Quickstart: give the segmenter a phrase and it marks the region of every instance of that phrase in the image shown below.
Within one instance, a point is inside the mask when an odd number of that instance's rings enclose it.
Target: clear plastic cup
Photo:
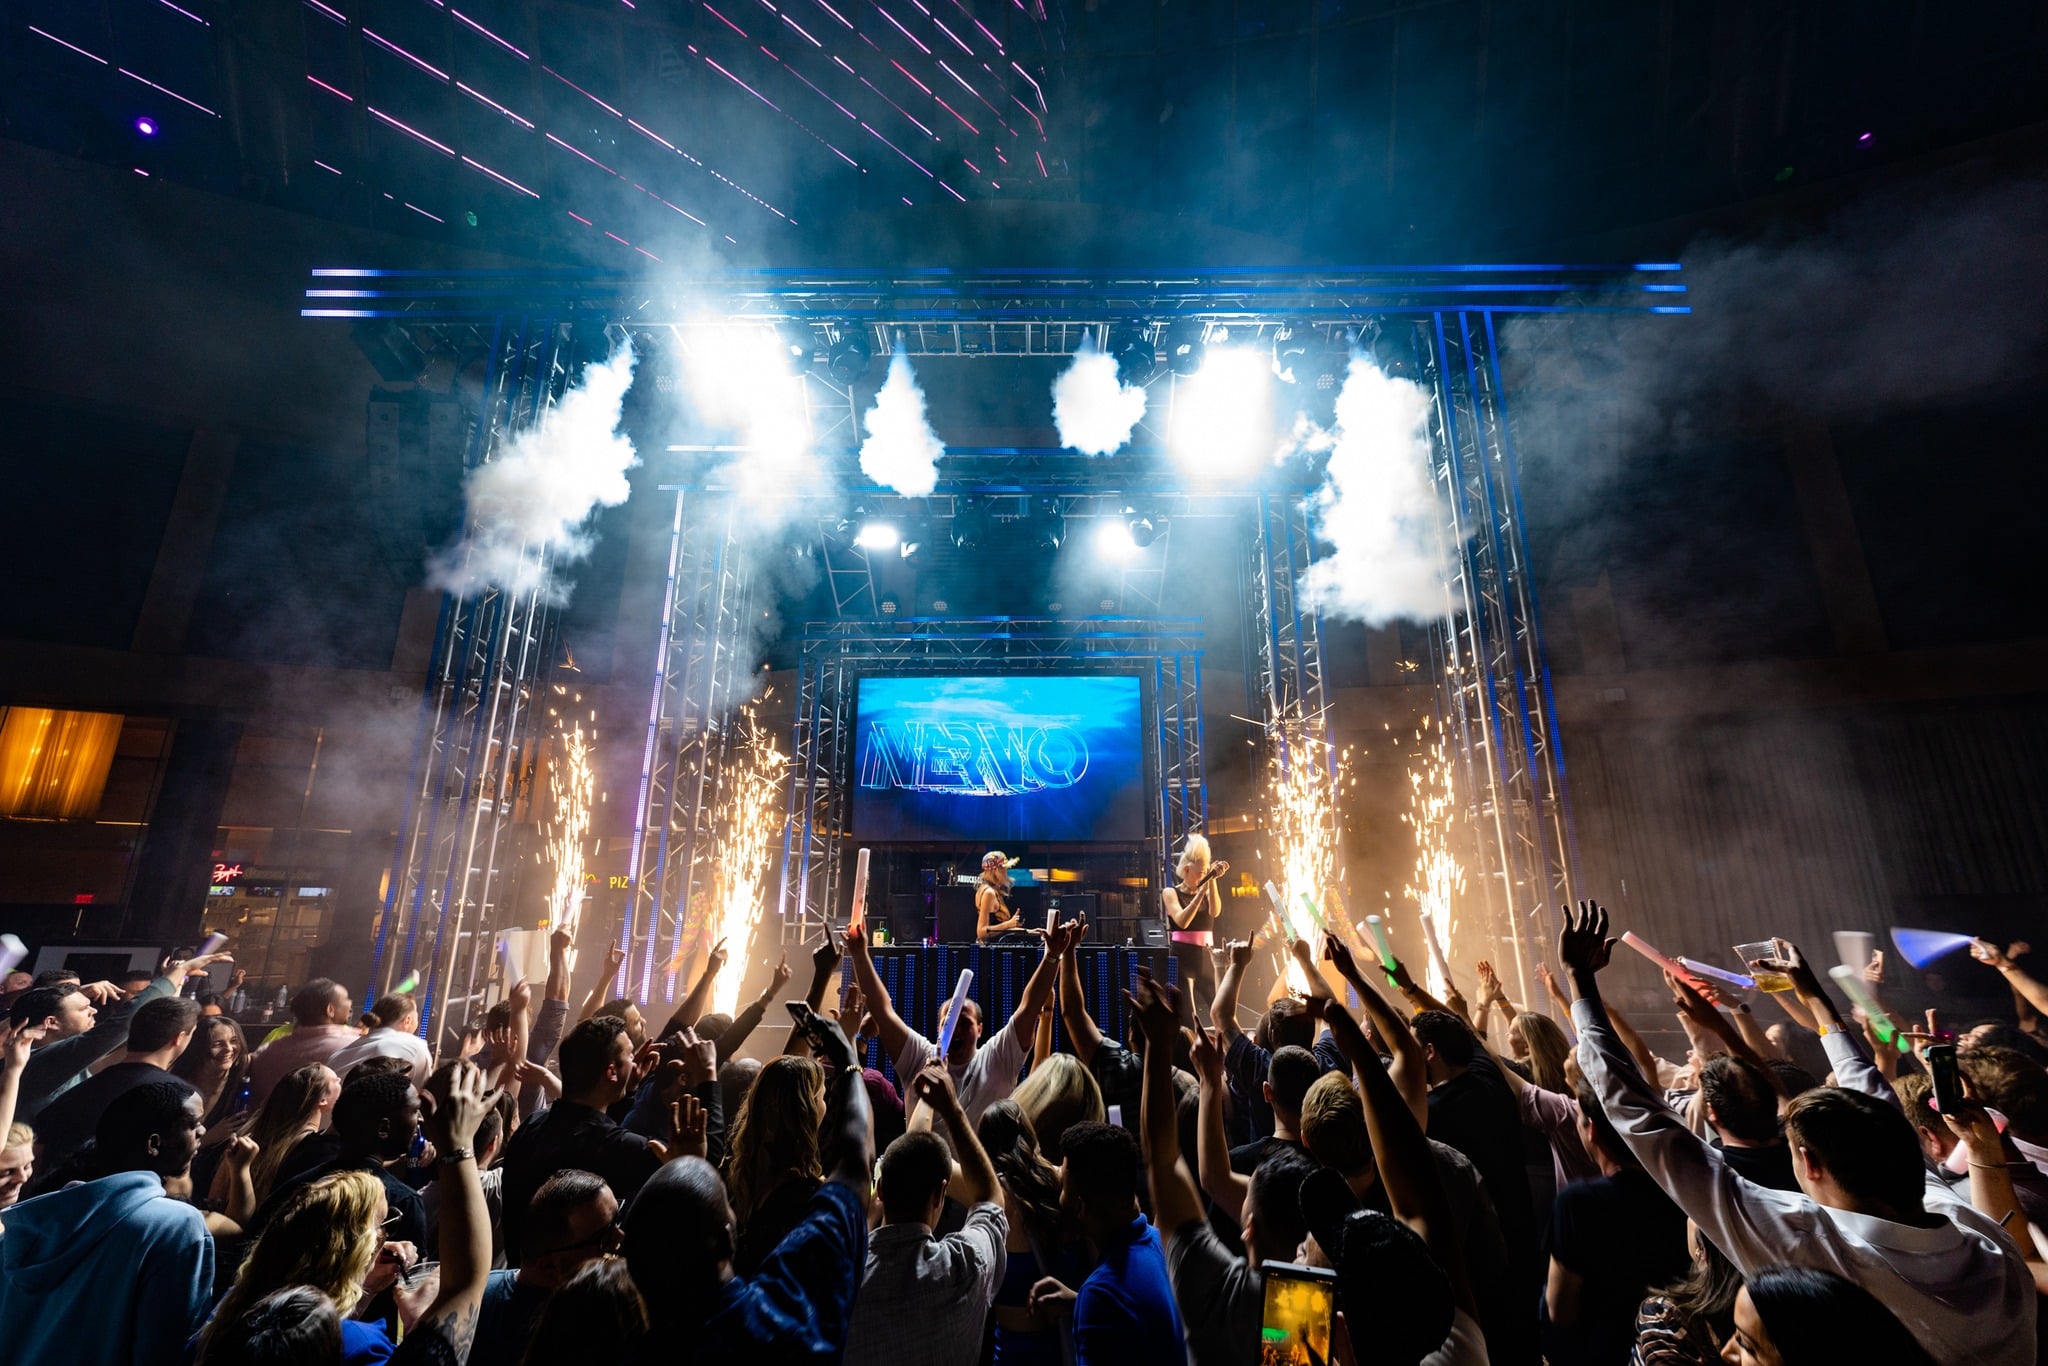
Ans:
[[[1755,981],[1758,989],[1765,992],[1776,992],[1793,990],[1793,980],[1781,970],[1763,966],[1766,961],[1784,961],[1788,950],[1781,940],[1773,939],[1765,941],[1734,945],[1735,951]]]

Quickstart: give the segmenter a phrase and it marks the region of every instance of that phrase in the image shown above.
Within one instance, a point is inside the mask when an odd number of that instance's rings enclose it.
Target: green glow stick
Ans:
[[[1844,964],[1829,969],[1829,975],[1864,1013],[1871,1023],[1881,1043],[1891,1044],[1898,1032],[1897,1027],[1868,990],[1858,969]]]

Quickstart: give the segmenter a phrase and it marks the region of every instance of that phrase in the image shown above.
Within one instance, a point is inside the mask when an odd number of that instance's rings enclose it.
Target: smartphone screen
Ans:
[[[1936,1105],[1943,1114],[1955,1114],[1964,1106],[1956,1048],[1952,1045],[1938,1044],[1927,1048],[1925,1057]]]
[[[1306,1366],[1329,1361],[1335,1304],[1335,1273],[1328,1269],[1271,1261],[1262,1264],[1264,1295],[1257,1366]]]

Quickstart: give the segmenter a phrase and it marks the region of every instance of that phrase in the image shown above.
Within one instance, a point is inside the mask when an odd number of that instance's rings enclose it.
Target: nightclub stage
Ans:
[[[992,846],[1103,865],[1093,886],[1125,916],[1155,915],[1171,861],[1189,833],[1211,830],[1205,707],[1251,734],[1262,800],[1248,836],[1267,860],[1244,904],[1278,878],[1276,916],[1289,934],[1312,934],[1342,883],[1330,710],[1314,576],[1354,591],[1325,524],[1340,476],[1328,442],[1296,441],[1284,460],[1260,458],[1289,429],[1339,430],[1339,402],[1362,373],[1402,394],[1415,415],[1401,454],[1428,505],[1443,606],[1413,664],[1432,704],[1465,892],[1434,891],[1419,914],[1437,927],[1459,958],[1490,957],[1522,1000],[1555,907],[1577,895],[1570,811],[1525,531],[1497,320],[1516,313],[1688,313],[1676,262],[1611,265],[1452,265],[1103,276],[1085,271],[751,271],[692,281],[598,272],[317,270],[302,314],[350,321],[367,351],[449,354],[482,378],[463,461],[473,475],[514,454],[631,353],[660,393],[687,394],[697,369],[722,366],[716,397],[772,394],[760,412],[720,428],[690,408],[665,429],[658,499],[668,552],[645,591],[652,688],[605,732],[639,757],[629,845],[603,932],[627,957],[613,987],[654,1007],[677,998],[713,941],[743,945],[717,1000],[849,917],[855,848],[955,865]],[[439,621],[408,794],[368,975],[373,992],[418,973],[429,1030],[471,1016],[491,1001],[492,940],[561,898],[560,854],[525,794],[546,788],[559,818],[564,742],[546,700],[571,685],[560,594],[477,577],[449,595]],[[1113,360],[1111,390],[1143,391],[1142,412],[1110,459],[1059,446],[945,446],[917,409],[929,451],[920,480],[869,469],[872,418],[901,370],[954,366],[970,386],[1036,401],[1018,420],[1051,429],[1047,376],[1091,351]],[[830,613],[802,627],[787,745],[755,723],[759,622],[785,604],[760,551],[771,530],[815,564]],[[1021,612],[978,610],[964,568],[1031,550],[1068,552],[1113,549],[1079,590]],[[907,1018],[928,1023],[957,962],[983,963],[976,996],[999,1019],[1022,981],[1011,949],[891,950]],[[1215,638],[1182,581],[1222,545],[1234,668],[1217,677]],[[1226,380],[1273,425],[1239,434],[1237,464],[1216,464]],[[1089,950],[1104,1022],[1119,1022],[1130,950]],[[1403,955],[1421,962],[1420,923],[1394,928]]]

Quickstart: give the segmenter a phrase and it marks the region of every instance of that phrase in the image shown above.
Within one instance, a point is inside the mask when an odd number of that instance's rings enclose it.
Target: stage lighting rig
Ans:
[[[801,322],[785,322],[775,326],[778,339],[785,349],[792,369],[799,370],[807,368],[815,361],[817,354],[816,337],[809,325]]]
[[[1132,524],[1126,522],[1105,518],[1098,525],[1095,536],[1095,549],[1105,558],[1116,561],[1128,560],[1140,550]]]
[[[831,345],[827,354],[827,368],[833,379],[842,384],[851,385],[866,376],[873,360],[873,346],[864,325],[848,324],[839,328],[840,336]]]
[[[1066,518],[1056,498],[1048,497],[1040,499],[1032,521],[1033,543],[1037,549],[1057,552],[1066,539],[1067,531]]]
[[[853,545],[868,551],[895,549],[902,546],[904,542],[899,528],[890,522],[871,520],[860,525],[853,539]]]
[[[1157,369],[1158,357],[1147,326],[1137,322],[1128,322],[1112,327],[1108,339],[1108,353],[1116,362],[1119,382],[1125,385],[1142,386],[1149,381]]]
[[[1125,528],[1132,546],[1137,549],[1149,548],[1166,529],[1168,521],[1162,516],[1156,516],[1149,512],[1143,512],[1132,506],[1126,506],[1123,510]]]
[[[978,548],[988,540],[994,521],[993,510],[986,497],[970,495],[961,498],[957,504],[951,526],[951,541],[956,548],[964,550]]]
[[[1173,323],[1166,329],[1162,341],[1168,367],[1176,376],[1189,377],[1201,370],[1207,347],[1202,323],[1195,320],[1184,320]]]
[[[1385,374],[1392,377],[1416,378],[1419,370],[1415,347],[1415,329],[1412,323],[1391,319],[1383,319],[1378,322],[1368,350],[1376,366]]]

